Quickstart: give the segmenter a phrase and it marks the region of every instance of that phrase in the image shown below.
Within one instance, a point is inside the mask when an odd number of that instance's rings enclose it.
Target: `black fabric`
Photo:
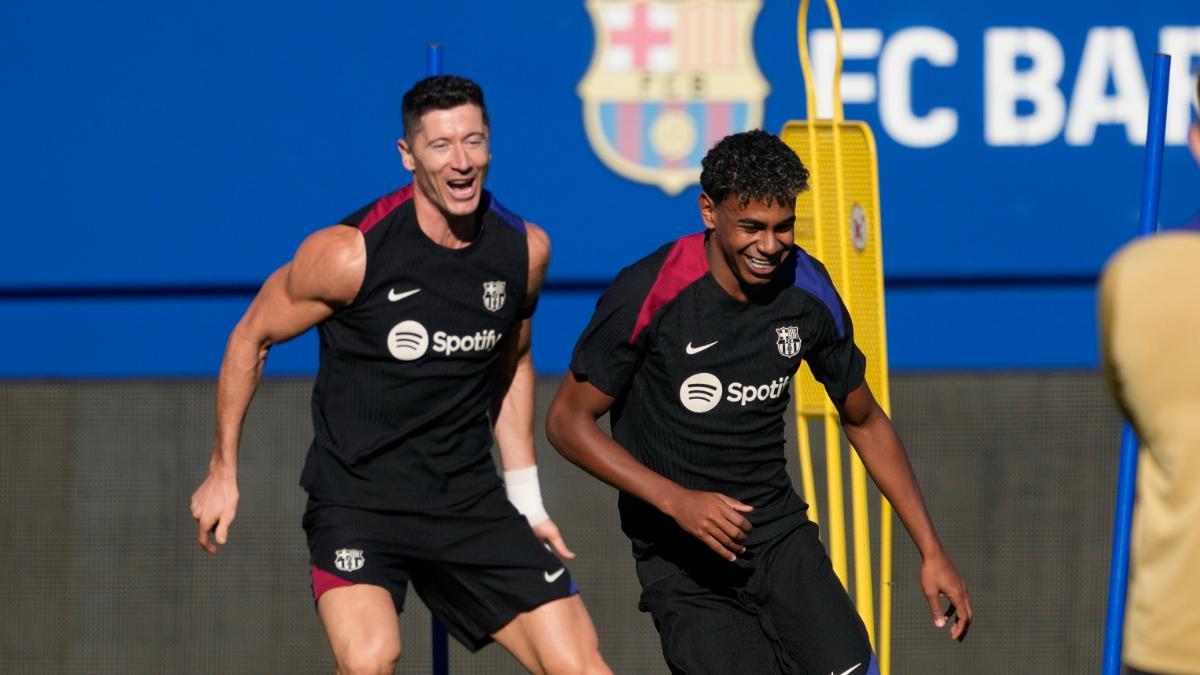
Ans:
[[[539,296],[532,299],[532,301],[518,309],[516,317],[519,320],[529,319],[534,315],[540,301],[540,296]]]
[[[724,561],[698,542],[681,541],[676,545],[652,548],[639,557],[637,568],[643,591],[639,608],[651,615],[660,634],[663,652],[672,673],[724,675],[730,673],[821,675],[846,672],[869,673],[873,657],[866,630],[817,539],[817,526],[807,523],[771,541],[751,546],[735,564]]]
[[[335,506],[323,506],[310,500],[304,520],[313,565],[344,580],[381,586],[390,592],[398,612],[402,611],[409,579],[426,606],[445,624],[448,632],[473,652],[492,642],[490,636],[512,621],[518,614],[579,591],[563,563],[536,539],[526,519],[508,502],[503,489],[495,489],[456,509],[401,515]],[[363,567],[349,572],[337,568],[337,552],[342,549],[361,551]]]
[[[492,440],[487,418],[490,371],[497,357],[502,337],[517,329],[518,309],[524,304],[528,272],[528,250],[523,223],[485,194],[479,211],[480,229],[476,240],[464,249],[450,249],[435,244],[420,229],[408,188],[370,204],[348,218],[345,225],[363,228],[367,255],[365,278],[356,301],[320,324],[320,364],[312,395],[314,437],[300,482],[319,502],[399,512],[451,506],[500,484],[489,450]]]
[[[854,344],[849,316],[825,274],[796,275],[797,260],[804,260],[807,270],[815,270],[812,259],[797,247],[771,287],[745,303],[730,297],[705,270],[703,245],[684,237],[625,269],[599,301],[593,318],[576,346],[570,368],[574,375],[617,398],[611,414],[614,438],[650,469],[688,488],[721,492],[753,506],[751,541],[762,541],[803,522],[804,505],[786,474],[784,415],[790,411],[790,379],[806,358],[831,393],[846,393],[862,383],[866,360]],[[649,545],[678,529],[673,522],[640,500],[621,494],[620,505],[623,528],[636,545]],[[692,283],[690,274],[678,274],[672,267],[703,271]],[[682,286],[672,295],[662,293],[673,284]]]

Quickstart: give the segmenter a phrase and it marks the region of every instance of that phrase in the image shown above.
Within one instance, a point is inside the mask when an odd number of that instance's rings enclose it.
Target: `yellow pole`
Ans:
[[[797,402],[796,409],[796,419],[800,458],[800,464],[802,487],[805,501],[808,505],[808,517],[814,524],[819,524],[819,519],[812,458],[811,443],[808,425],[808,420],[801,405]],[[795,388],[794,400],[799,402],[800,396],[798,384]]]
[[[835,0],[825,0],[833,26],[836,47],[833,86],[833,118],[830,124],[833,159],[831,168],[822,163],[818,138],[818,123],[813,73],[807,38],[807,16],[810,0],[801,0],[797,24],[798,45],[805,84],[809,162],[818,182],[822,179],[821,170],[832,170],[836,203],[833,210],[837,217],[830,232],[843,243],[835,248],[820,223],[820,214],[824,213],[820,189],[813,189],[814,235],[814,254],[820,259],[838,263],[834,278],[852,315],[864,320],[877,321],[883,336],[882,295],[882,263],[880,249],[876,247],[874,253],[877,288],[869,289],[879,295],[879,316],[863,316],[869,307],[855,308],[855,291],[869,290],[851,288],[848,237],[840,228],[848,228],[849,222],[845,183],[841,126],[844,120],[840,86],[842,70],[842,26]],[[870,543],[867,473],[856,453],[851,456],[851,478],[856,604],[879,658],[882,675],[890,673],[890,656],[892,560],[892,520],[890,504],[881,497],[880,524],[880,601],[879,632],[876,636]],[[828,495],[828,546],[832,564],[843,584],[847,583],[841,432],[834,407],[826,401],[822,413],[826,439]],[[815,522],[815,495],[811,480],[811,443],[808,437],[807,413],[797,407],[803,488]],[[880,354],[883,370],[880,397],[881,406],[890,415],[890,405],[886,369],[885,343]],[[879,223],[877,200],[871,222]],[[873,140],[866,131],[874,158]],[[873,193],[878,196],[877,173]]]
[[[851,483],[855,572],[855,600],[871,641],[874,645],[874,615],[866,477],[865,468],[856,454],[851,453]],[[835,37],[835,65],[832,85],[833,117],[832,132],[835,174],[837,227],[844,229],[849,222],[848,206],[845,194],[845,182],[841,127],[844,117],[840,85],[843,62],[842,55],[842,27],[835,0],[826,0]],[[840,258],[838,287],[851,290],[849,247],[843,244],[837,248]],[[862,315],[854,311],[854,293],[847,293],[846,300],[852,315]],[[833,416],[834,412],[830,405],[827,414]]]
[[[828,524],[826,542],[833,568],[843,585],[848,587],[847,556],[843,504],[842,473],[840,431],[831,405],[826,401],[823,415],[826,456],[826,467]],[[806,26],[809,0],[802,0],[798,18],[798,43],[806,93],[806,106],[809,120],[816,121],[816,100],[807,37]],[[808,159],[811,170],[819,164],[816,124],[810,124],[808,129],[810,155]],[[826,259],[826,245],[820,223],[814,229],[816,249],[813,253],[820,259]],[[820,189],[812,190],[815,215],[822,212],[822,199]]]

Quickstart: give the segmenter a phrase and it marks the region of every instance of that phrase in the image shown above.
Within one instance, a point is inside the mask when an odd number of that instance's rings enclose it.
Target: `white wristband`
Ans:
[[[528,467],[504,472],[505,485],[508,499],[520,513],[526,517],[532,527],[550,519],[543,505],[537,473],[537,465]]]

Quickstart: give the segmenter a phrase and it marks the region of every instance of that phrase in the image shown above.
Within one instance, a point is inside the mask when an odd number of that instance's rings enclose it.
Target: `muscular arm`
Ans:
[[[239,495],[237,485],[237,459],[240,436],[246,412],[261,378],[267,355],[271,347],[299,335],[327,318],[339,307],[352,301],[361,285],[365,269],[365,244],[357,228],[336,226],[314,233],[301,244],[292,261],[275,271],[266,281],[229,337],[219,374],[217,388],[216,431],[208,477],[195,492],[191,501],[191,511],[199,526],[199,544],[213,555],[218,550],[208,534],[216,529],[216,543],[226,544],[229,527],[235,517]]]
[[[507,472],[536,465],[533,437],[533,422],[535,371],[531,354],[531,317],[516,322],[510,335],[505,338],[502,353],[493,372],[491,411],[496,439],[499,447],[503,467]],[[527,223],[527,239],[529,247],[529,272],[525,306],[532,306],[539,294],[548,269],[550,248],[548,237],[542,229],[531,223]]]
[[[716,553],[731,561],[745,549],[743,543],[751,527],[743,513],[751,511],[751,507],[721,494],[689,490],[644,466],[625,449],[601,430],[596,421],[612,407],[614,399],[586,381],[578,380],[568,372],[551,404],[546,423],[547,437],[565,458],[607,483],[646,502],[676,520],[680,527],[705,543]]]
[[[894,427],[864,382],[843,400],[836,402],[844,431],[861,458],[868,472],[892,505],[923,557],[921,582],[936,624],[941,627],[950,613],[957,612],[959,620],[950,633],[955,640],[964,639],[973,615],[966,586],[945,553],[929,516],[914,473],[903,445]],[[943,612],[940,607],[939,594],[947,595],[951,603],[950,609]]]

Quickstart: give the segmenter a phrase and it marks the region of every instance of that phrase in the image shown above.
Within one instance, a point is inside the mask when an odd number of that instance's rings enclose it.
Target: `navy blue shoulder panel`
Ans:
[[[509,210],[499,203],[490,192],[485,190],[483,195],[484,207],[497,215],[505,222],[522,234],[526,234],[526,227],[524,219]]]
[[[830,279],[820,263],[813,258],[805,251],[798,247],[793,247],[794,273],[793,285],[815,297],[823,303],[830,313],[838,332],[839,337],[844,337],[846,332],[840,298]]]

